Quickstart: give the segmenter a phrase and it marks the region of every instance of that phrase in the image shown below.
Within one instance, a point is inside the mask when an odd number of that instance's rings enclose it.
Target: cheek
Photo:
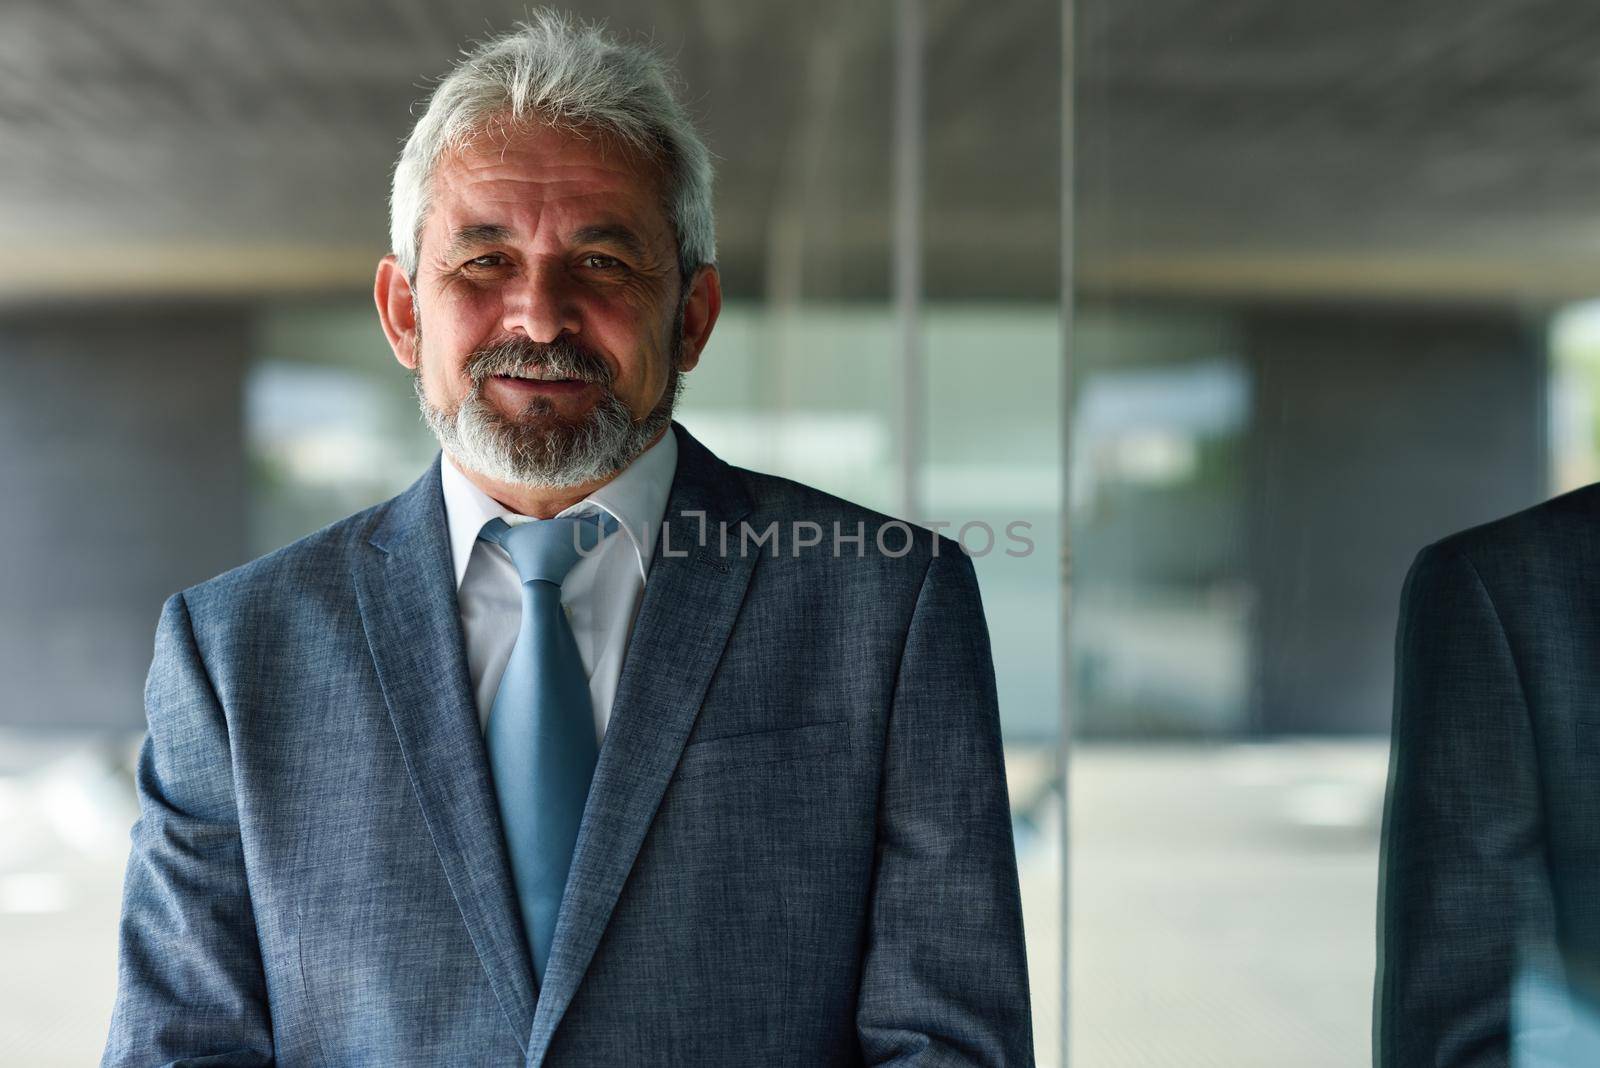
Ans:
[[[648,411],[659,400],[668,376],[668,352],[663,348],[659,332],[639,330],[631,335],[631,345],[625,350],[615,348],[611,351],[623,353],[621,374],[616,385],[617,392],[638,412]]]
[[[485,298],[462,299],[453,297],[438,301],[422,316],[422,349],[425,361],[433,376],[452,379],[465,377],[464,368],[469,355],[499,335],[500,320],[495,310]]]
[[[422,332],[420,347],[420,365],[423,390],[431,402],[442,407],[450,407],[462,400],[470,390],[471,384],[464,371],[465,363],[464,350],[458,348],[450,338],[440,336],[444,332],[432,322],[427,322]]]

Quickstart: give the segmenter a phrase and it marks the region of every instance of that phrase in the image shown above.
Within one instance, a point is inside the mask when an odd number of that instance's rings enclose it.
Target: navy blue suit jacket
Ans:
[[[1487,1068],[1508,1065],[1589,1065],[1600,1063],[1600,1016],[1593,1007],[1600,954],[1600,487],[1589,487],[1496,522],[1452,536],[1420,552],[1405,583],[1397,642],[1396,696],[1390,781],[1382,850],[1379,967],[1375,1003],[1375,1062],[1385,1068]]]
[[[681,451],[667,510],[671,541],[658,542],[584,816],[543,989],[536,986],[515,902],[463,650],[436,462],[406,493],[167,600],[145,695],[149,730],[137,776],[141,808],[126,878],[119,990],[104,1064],[283,1065],[1023,1065],[1033,1063],[1025,952],[990,651],[972,565],[954,543],[922,531],[904,556],[875,551],[881,516],[795,483],[726,466],[675,424]],[[781,552],[720,550],[718,530],[781,524]],[[790,522],[822,523],[825,545],[791,554]],[[866,540],[832,552],[831,523]],[[891,529],[883,541],[895,553],[906,539]]]

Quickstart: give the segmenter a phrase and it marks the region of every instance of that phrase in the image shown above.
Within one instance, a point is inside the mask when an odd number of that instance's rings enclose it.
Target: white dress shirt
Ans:
[[[597,741],[604,740],[624,658],[677,463],[675,432],[670,430],[607,484],[558,514],[564,516],[603,511],[617,519],[618,527],[595,552],[580,557],[562,584],[561,598],[589,683]],[[512,525],[531,519],[509,511],[473,484],[446,454],[441,465],[441,478],[468,666],[481,728],[486,728],[496,692],[514,646],[521,622],[521,582],[509,555],[500,545],[478,539],[484,524],[497,516]]]

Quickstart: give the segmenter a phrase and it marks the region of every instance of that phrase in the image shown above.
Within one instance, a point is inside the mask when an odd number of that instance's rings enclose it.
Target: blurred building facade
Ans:
[[[1600,476],[1600,262],[1596,221],[1599,15],[1574,0],[1460,6],[1091,0],[981,4],[967,0],[751,5],[725,0],[585,0],[573,12],[654,39],[676,62],[716,160],[720,261],[728,303],[679,418],[732,463],[782,473],[926,523],[1024,525],[1034,550],[1017,558],[998,546],[977,559],[999,676],[1043,1064],[1354,1064],[1365,1056],[1375,862],[1399,585],[1424,543]],[[0,935],[46,953],[75,898],[36,892],[49,858],[21,781],[58,791],[63,776],[33,772],[36,738],[134,736],[155,621],[163,597],[401,490],[433,456],[406,377],[384,346],[367,293],[385,238],[388,173],[416,101],[465,41],[521,17],[522,3],[357,0],[307,7],[152,2],[95,11],[29,1],[0,11],[0,248],[0,500],[1,739],[28,756],[0,762]]]
[[[386,349],[370,299],[373,269],[386,248],[389,173],[418,101],[464,43],[524,17],[524,3],[356,0],[299,8],[157,2],[93,12],[31,1],[0,10],[0,137],[8,162],[0,176],[0,443],[7,448],[0,488],[16,505],[0,512],[0,664],[10,681],[0,699],[0,940],[22,969],[0,988],[0,1064],[82,1063],[91,1058],[109,1005],[116,876],[126,848],[129,752],[143,725],[142,687],[164,597],[400,491],[426,469],[436,446],[418,417],[409,377]],[[1061,958],[1059,786],[1061,603],[1061,10],[1047,4],[994,13],[955,3],[752,5],[716,0],[664,4],[606,0],[571,5],[572,14],[654,42],[679,68],[686,100],[715,156],[719,262],[727,304],[677,417],[730,462],[791,476],[888,512],[958,530],[970,524],[995,652],[1027,890],[1041,1049],[1058,1049]],[[1034,548],[1020,557],[984,545],[976,532],[1021,523]]]

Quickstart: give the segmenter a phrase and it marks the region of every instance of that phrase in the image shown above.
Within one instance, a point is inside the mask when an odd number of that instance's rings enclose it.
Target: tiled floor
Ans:
[[[1380,742],[1205,747],[1080,746],[1073,764],[1072,1063],[1077,1068],[1352,1066],[1366,1059],[1377,825],[1386,750]],[[0,732],[0,1065],[35,1068],[96,1062],[114,993],[114,944],[120,875],[133,808],[127,773],[133,740],[87,742]],[[1047,796],[1018,828],[1040,1068],[1060,1066],[1060,808]],[[1051,753],[1021,750],[1010,753],[1012,799],[1020,805],[1035,797],[1050,780]]]

